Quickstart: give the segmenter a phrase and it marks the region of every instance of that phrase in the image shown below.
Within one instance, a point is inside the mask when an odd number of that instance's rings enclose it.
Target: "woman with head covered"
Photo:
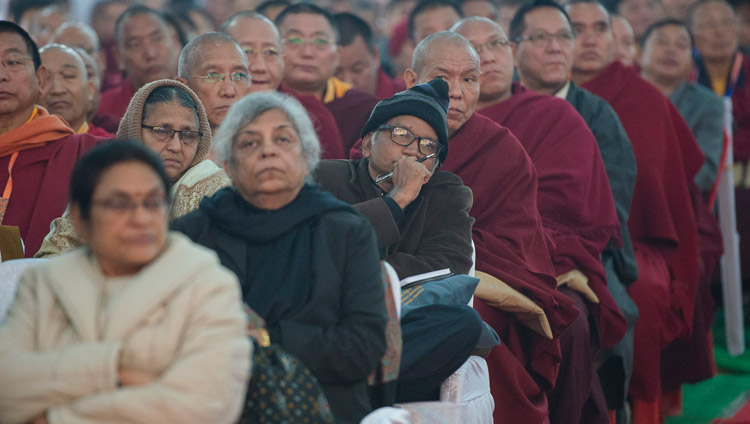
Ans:
[[[170,181],[170,193],[172,200],[168,208],[170,221],[197,208],[200,200],[205,197],[230,184],[226,174],[207,157],[211,147],[211,131],[203,105],[197,95],[189,88],[178,81],[166,79],[147,83],[134,95],[117,131],[117,137],[143,140],[144,144],[160,156]],[[55,219],[36,257],[44,257],[62,253],[79,246],[84,243],[74,230],[67,212],[60,218]]]
[[[275,92],[259,92],[250,94],[232,106],[216,136],[215,150],[234,185],[201,202],[199,209],[173,222],[174,228],[185,233],[195,241],[217,251],[222,263],[238,275],[245,302],[266,321],[270,340],[301,359],[320,382],[338,423],[357,423],[371,410],[367,396],[366,379],[376,367],[385,350],[385,326],[387,319],[376,238],[370,224],[350,206],[338,200],[312,183],[310,175],[318,163],[320,148],[310,120],[299,102],[292,97]]]

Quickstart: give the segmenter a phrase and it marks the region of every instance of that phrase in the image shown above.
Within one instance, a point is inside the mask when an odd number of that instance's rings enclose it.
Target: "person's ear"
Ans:
[[[69,215],[72,221],[75,232],[78,236],[87,242],[90,240],[90,231],[89,222],[82,217],[80,208],[78,204],[72,204],[68,207],[70,208]]]
[[[371,158],[372,146],[374,132],[369,132],[363,139],[361,147],[362,151],[362,156],[366,158]]]
[[[93,81],[88,81],[87,84],[88,99],[88,103],[90,103],[94,101],[96,87]]]
[[[380,64],[380,55],[379,48],[376,46],[374,46],[372,50],[372,52],[374,63]]]
[[[414,71],[410,68],[409,68],[405,70],[403,78],[405,82],[406,88],[409,89],[417,85],[418,77],[418,76],[415,71]]]
[[[113,50],[113,54],[119,70],[122,72],[126,71],[125,70],[124,66],[121,59],[119,48],[117,48]]]
[[[39,98],[44,97],[49,89],[48,84],[48,72],[47,68],[42,65],[36,70],[36,74],[39,84],[39,92],[38,94]]]

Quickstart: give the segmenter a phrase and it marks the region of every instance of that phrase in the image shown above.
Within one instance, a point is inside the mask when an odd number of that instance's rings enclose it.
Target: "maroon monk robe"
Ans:
[[[626,321],[608,290],[605,271],[600,258],[602,252],[610,242],[619,243],[619,225],[607,176],[595,138],[584,121],[571,104],[564,100],[530,91],[515,82],[512,97],[478,112],[511,130],[530,156],[538,175],[538,207],[546,233],[555,244],[551,252],[556,276],[577,268],[589,278],[589,284],[601,302],[597,305],[588,304],[595,315],[602,349],[612,347],[625,335]]]
[[[637,161],[638,171],[629,220],[629,228],[634,244],[639,270],[638,280],[628,287],[628,292],[639,307],[640,317],[635,328],[634,367],[630,393],[636,400],[650,402],[655,401],[661,393],[660,378],[660,351],[678,337],[689,337],[699,278],[699,265],[696,222],[691,201],[689,187],[703,160],[703,156],[691,133],[681,129],[679,114],[668,99],[654,87],[640,78],[636,71],[615,61],[596,77],[582,86],[607,100],[618,115],[631,141]]]
[[[321,101],[314,96],[301,94],[285,89],[280,86],[278,91],[289,94],[296,98],[306,110],[312,122],[317,135],[320,142],[322,159],[344,159],[347,157],[345,153],[344,146],[335,121],[332,115]]]
[[[33,257],[41,245],[43,239],[50,230],[49,226],[52,220],[62,215],[67,205],[70,180],[73,167],[78,158],[87,150],[103,139],[89,134],[74,134],[58,140],[49,142],[43,146],[20,151],[13,168],[13,189],[4,219],[2,224],[18,226],[25,245],[25,257]],[[0,157],[0,187],[4,187],[8,179],[8,165],[11,155]]]
[[[372,96],[362,91],[352,88],[347,91],[342,97],[334,99],[325,105],[333,116],[337,124],[343,143],[345,153],[356,143],[359,138],[361,130],[364,126],[369,118],[372,111],[378,101]]]
[[[101,96],[97,111],[97,115],[106,116],[116,119],[118,123],[126,111],[130,101],[135,92],[129,78],[125,78],[120,85],[109,89],[101,94]]]
[[[561,358],[559,336],[579,314],[568,297],[556,290],[555,272],[547,248],[547,243],[537,205],[537,177],[531,159],[510,131],[482,115],[474,114],[450,139],[449,154],[441,169],[456,173],[473,192],[474,202],[470,215],[476,219],[472,232],[477,252],[476,269],[493,275],[532,299],[543,308],[552,328],[554,339],[548,340],[530,330],[517,321],[511,314],[488,306],[479,299],[475,299],[474,306],[485,321],[497,331],[503,343],[492,350],[487,360],[490,373],[491,390],[496,406],[493,414],[495,422],[542,422],[547,420],[548,411],[545,391],[554,386]],[[352,157],[362,156],[358,145],[349,152]]]
[[[375,96],[377,100],[381,100],[392,97],[393,95],[406,89],[403,78],[399,78],[395,79],[390,77],[382,68],[379,68],[377,78],[377,83]]]

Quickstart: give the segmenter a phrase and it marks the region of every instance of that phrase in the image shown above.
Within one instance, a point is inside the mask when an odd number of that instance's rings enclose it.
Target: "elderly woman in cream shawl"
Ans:
[[[117,133],[118,138],[140,139],[161,157],[172,184],[170,190],[171,203],[169,209],[169,220],[175,219],[197,208],[202,197],[212,195],[221,188],[231,184],[224,171],[207,158],[211,145],[211,132],[204,107],[196,94],[185,85],[175,80],[164,79],[148,83],[135,93],[119,126]],[[74,230],[67,211],[63,216],[53,221],[50,233],[46,236],[36,257],[44,257],[58,254],[80,246],[83,242]]]

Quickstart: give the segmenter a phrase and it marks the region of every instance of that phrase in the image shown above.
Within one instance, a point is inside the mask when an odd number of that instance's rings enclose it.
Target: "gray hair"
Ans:
[[[224,120],[214,136],[213,143],[216,160],[232,163],[232,146],[236,135],[242,128],[251,123],[265,112],[272,110],[278,110],[285,114],[291,123],[299,137],[302,149],[302,153],[306,161],[307,174],[306,182],[312,182],[312,173],[317,166],[320,159],[321,147],[312,123],[305,109],[294,97],[275,91],[263,91],[249,94],[231,106]]]
[[[59,27],[55,30],[51,38],[52,42],[58,42],[57,39],[61,37],[66,31],[72,29],[77,30],[83,33],[93,41],[95,51],[94,54],[98,53],[101,49],[100,41],[98,35],[92,27],[86,23],[77,21],[73,21],[71,22],[65,22]]]
[[[429,53],[435,48],[434,43],[438,47],[445,45],[464,47],[471,56],[475,58],[477,64],[480,64],[480,59],[478,54],[471,43],[461,35],[457,33],[448,31],[441,31],[430,35],[417,44],[413,52],[411,69],[419,75],[426,64],[429,63]]]
[[[218,32],[208,32],[192,39],[182,50],[179,57],[178,68],[178,76],[183,77],[192,77],[191,73],[199,58],[201,48],[208,43],[217,44],[230,43],[234,45],[242,58],[243,62],[248,66],[248,59],[242,47],[230,36],[224,33]]]

